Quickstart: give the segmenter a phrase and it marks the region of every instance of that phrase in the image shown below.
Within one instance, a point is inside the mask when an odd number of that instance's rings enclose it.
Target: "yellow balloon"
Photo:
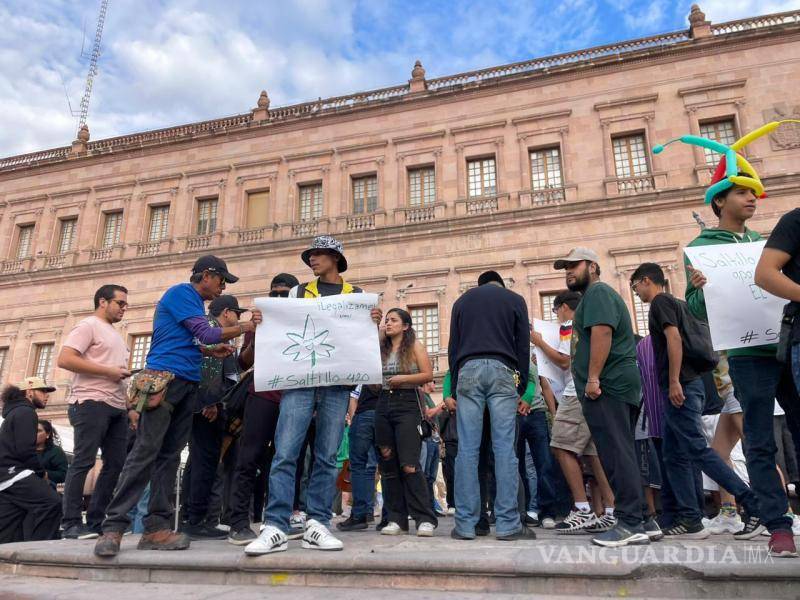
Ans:
[[[760,180],[749,177],[736,176],[732,176],[727,179],[735,185],[752,189],[756,197],[761,197],[764,193],[764,186]]]

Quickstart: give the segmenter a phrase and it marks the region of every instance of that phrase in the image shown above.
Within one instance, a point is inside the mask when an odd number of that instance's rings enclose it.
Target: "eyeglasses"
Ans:
[[[289,297],[290,290],[280,291],[273,290],[269,292],[269,297],[282,297],[284,298]]]
[[[641,284],[643,281],[643,279],[641,279],[631,282],[630,287],[633,291],[636,291],[637,286]]]
[[[551,309],[553,314],[557,314],[559,310],[562,305],[560,304],[556,306],[551,307],[553,308]]]
[[[124,301],[120,301],[115,299],[111,299],[110,302],[113,302],[117,304],[121,309],[125,309],[128,305],[128,303]]]

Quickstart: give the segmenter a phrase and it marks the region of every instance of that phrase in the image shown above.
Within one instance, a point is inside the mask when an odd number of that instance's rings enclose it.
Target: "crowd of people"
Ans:
[[[551,344],[531,324],[525,298],[506,288],[501,275],[489,270],[452,305],[446,374],[439,403],[431,400],[433,366],[408,311],[372,309],[383,368],[383,383],[359,387],[333,386],[263,392],[254,385],[255,331],[264,316],[222,292],[237,280],[220,258],[206,255],[195,262],[189,281],[169,288],[157,304],[145,370],[133,375],[128,369],[128,350],[115,328],[129,304],[126,287],[104,284],[94,296],[94,314],[80,322],[65,339],[57,365],[75,374],[67,402],[76,445],[69,470],[53,450],[52,426],[36,417],[54,388],[35,376],[4,389],[0,436],[0,542],[63,538],[96,539],[94,553],[104,558],[117,555],[125,533],[140,523],[139,549],[182,550],[194,539],[227,539],[251,556],[286,551],[294,538],[306,549],[339,550],[344,546],[330,526],[335,505],[342,505],[337,531],[377,529],[382,535],[434,536],[441,517],[454,516],[453,538],[467,541],[493,533],[498,541],[533,539],[538,526],[566,535],[586,534],[597,546],[612,547],[730,533],[739,541],[769,535],[769,550],[774,556],[797,557],[793,533],[800,525],[790,509],[786,482],[776,464],[775,409],[777,400],[793,435],[783,449],[794,460],[800,447],[800,257],[800,208],[782,217],[768,239],[754,278],[762,288],[787,300],[780,344],[732,349],[720,355],[711,346],[703,271],[686,261],[686,301],[670,295],[663,269],[656,263],[643,263],[631,274],[630,287],[649,308],[649,337],[635,336],[629,312],[619,293],[601,280],[602,261],[592,249],[578,247],[552,265],[565,274],[565,291],[555,298],[553,309],[559,324],[559,343]],[[300,257],[314,275],[304,284],[286,273],[272,278],[270,297],[309,298],[361,292],[341,276],[349,267],[340,241],[320,235]],[[712,206],[720,225],[702,231],[691,246],[756,241],[761,236],[746,226],[757,207],[752,189],[737,185],[714,195]],[[182,478],[179,526],[175,529],[175,484],[183,449],[189,444],[189,461]],[[102,451],[102,467],[88,505],[83,501],[85,481]],[[715,516],[708,519],[703,474],[717,485]],[[544,356],[562,375],[548,378],[540,373],[535,356]],[[743,447],[746,469],[735,470],[732,455]],[[440,457],[445,485],[437,483]],[[53,486],[63,479],[63,497]]]

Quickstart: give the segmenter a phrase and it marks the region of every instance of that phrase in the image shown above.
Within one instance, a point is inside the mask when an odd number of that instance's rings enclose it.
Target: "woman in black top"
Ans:
[[[384,498],[389,522],[380,532],[384,535],[398,535],[407,532],[409,513],[416,522],[418,537],[431,537],[437,524],[430,497],[430,490],[419,463],[422,438],[422,412],[417,390],[419,386],[432,380],[432,367],[426,349],[417,341],[409,312],[395,308],[388,311],[385,320],[385,331],[381,331],[381,349],[384,377],[375,415],[375,438],[380,454],[379,461]]]
[[[49,420],[39,420],[37,433],[36,446],[36,450],[43,468],[46,472],[47,478],[51,486],[55,489],[57,484],[64,483],[68,467],[68,463],[66,455],[61,446],[60,438]]]

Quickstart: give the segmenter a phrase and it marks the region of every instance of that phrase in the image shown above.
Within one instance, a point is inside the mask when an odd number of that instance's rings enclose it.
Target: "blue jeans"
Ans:
[[[375,410],[366,410],[353,416],[349,432],[349,454],[353,503],[352,508],[352,516],[358,520],[372,515],[374,508],[375,476],[377,465],[377,459],[375,447],[375,431],[374,426]]]
[[[553,459],[550,449],[550,437],[545,409],[530,412],[527,416],[519,416],[519,432],[517,454],[520,466],[520,475],[523,479],[523,483],[527,486],[527,472],[524,464],[526,445],[532,455],[536,474],[536,487],[532,490],[526,488],[526,504],[530,504],[532,496],[536,496],[536,504],[542,516],[555,516],[555,491],[552,476]]]
[[[528,449],[525,454],[525,465],[526,477],[522,479],[524,484],[527,485],[529,497],[525,511],[537,513],[539,512],[538,495],[538,477],[533,459],[530,450]]]
[[[478,478],[478,458],[482,434],[484,411],[489,408],[497,490],[494,505],[497,535],[508,535],[520,531],[522,527],[517,502],[519,474],[517,458],[514,445],[518,395],[512,370],[499,361],[491,359],[472,359],[461,366],[458,372],[457,394],[458,406],[456,411],[459,441],[459,448],[455,467],[456,497],[455,529],[463,537],[473,538],[480,513],[480,494]]]
[[[420,461],[421,467],[426,479],[429,488],[433,511],[437,509],[435,497],[434,488],[438,472],[440,460],[439,451],[439,443],[431,438],[423,440]]]
[[[269,482],[269,499],[265,514],[265,523],[277,527],[285,533],[289,531],[289,519],[292,513],[297,465],[300,452],[312,418],[316,414],[315,460],[307,491],[307,503],[306,510],[309,519],[314,519],[324,525],[329,525],[336,488],[335,484],[338,473],[336,460],[337,452],[343,436],[345,418],[349,402],[349,388],[342,386],[325,387],[288,390],[283,394],[275,436],[275,455],[271,466]]]
[[[671,402],[666,405],[663,444],[664,460],[670,485],[675,499],[678,519],[686,523],[698,523],[703,516],[702,507],[698,505],[693,466],[697,466],[710,478],[734,496],[738,502],[751,514],[758,514],[758,502],[754,493],[707,443],[702,431],[702,413],[705,401],[703,381],[699,378],[682,385],[685,398],[683,406],[677,409]]]
[[[144,533],[145,530],[143,520],[147,512],[150,496],[150,484],[148,483],[136,505],[132,508],[128,515],[131,521],[131,533],[138,534]]]
[[[729,370],[736,397],[741,403],[743,414],[744,451],[751,485],[757,496],[760,510],[758,514],[770,532],[791,529],[792,519],[785,516],[788,510],[788,500],[776,468],[776,457],[777,447],[775,442],[773,416],[776,393],[781,377],[783,366],[777,359],[768,357],[736,356],[728,358]]]

